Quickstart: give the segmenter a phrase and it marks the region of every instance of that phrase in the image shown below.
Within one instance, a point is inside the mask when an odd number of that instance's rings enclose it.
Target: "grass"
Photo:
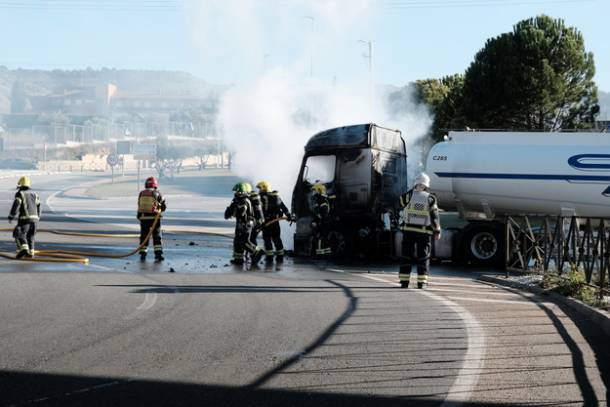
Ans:
[[[599,297],[599,289],[591,286],[587,285],[584,271],[574,267],[568,274],[560,275],[554,272],[550,272],[546,274],[541,282],[541,287],[548,290],[551,290],[560,294],[577,299],[588,305],[598,308],[608,310],[609,305],[607,300]]]

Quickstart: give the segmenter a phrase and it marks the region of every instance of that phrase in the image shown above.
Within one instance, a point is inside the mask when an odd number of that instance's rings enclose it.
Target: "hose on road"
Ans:
[[[34,250],[34,257],[24,258],[17,259],[15,256],[7,253],[0,252],[0,258],[4,258],[9,260],[33,262],[60,263],[72,263],[89,264],[89,257],[108,258],[112,258],[116,259],[129,257],[137,253],[145,246],[144,242],[148,243],[152,235],[154,229],[160,220],[161,214],[157,214],[147,236],[142,243],[138,245],[135,249],[126,253],[113,254],[109,253],[69,250]],[[139,238],[139,234],[116,234],[75,232],[41,229],[38,231],[60,235],[84,237],[130,238]],[[260,230],[282,220],[289,220],[285,217],[280,217],[267,222],[258,228]],[[232,236],[220,233],[204,232],[207,235],[219,236],[228,238],[232,238]],[[0,232],[6,232],[11,231],[14,229],[0,229]]]
[[[136,253],[147,244],[152,234],[160,219],[161,215],[159,212],[156,216],[146,238],[134,249],[126,253],[122,253],[114,254],[110,253],[69,250],[34,250],[34,257],[25,257],[18,259],[14,256],[4,253],[0,253],[0,257],[11,260],[33,262],[62,263],[72,263],[89,264],[89,257],[108,258],[113,258],[115,259],[128,257]],[[113,237],[115,236],[111,234],[88,234],[82,233],[75,236]]]

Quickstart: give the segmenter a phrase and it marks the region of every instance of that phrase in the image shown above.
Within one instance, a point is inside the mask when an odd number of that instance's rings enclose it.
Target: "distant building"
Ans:
[[[151,113],[169,113],[188,108],[194,108],[199,106],[205,101],[203,98],[188,94],[182,95],[155,93],[140,93],[119,91],[111,98],[110,105],[112,113],[138,113],[142,114]]]
[[[39,96],[30,96],[29,99],[31,105],[31,109],[29,113],[51,113],[60,111],[69,116],[108,116],[111,99],[118,89],[113,83],[89,87],[83,87],[63,90],[62,92]]]
[[[162,90],[154,91],[135,92],[118,89],[114,84],[108,83],[96,86],[89,86],[66,89],[55,93],[44,95],[28,96],[30,105],[26,113],[35,114],[61,112],[69,116],[112,116],[126,114],[168,114],[179,110],[199,107],[207,101],[204,97],[187,92],[177,93],[162,92]]]

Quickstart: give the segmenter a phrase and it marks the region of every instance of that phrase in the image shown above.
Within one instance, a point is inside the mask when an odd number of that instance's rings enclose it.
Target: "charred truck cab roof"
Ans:
[[[312,232],[310,226],[312,217],[311,206],[311,186],[318,181],[324,183],[331,201],[333,217],[333,234],[342,240],[341,247],[360,245],[362,240],[378,238],[380,233],[391,230],[386,219],[406,186],[406,149],[400,131],[384,128],[372,123],[334,128],[318,133],[311,137],[305,146],[305,153],[293,194],[292,208],[299,219],[295,236],[295,251],[297,255],[310,255]],[[350,250],[345,248],[346,256]]]

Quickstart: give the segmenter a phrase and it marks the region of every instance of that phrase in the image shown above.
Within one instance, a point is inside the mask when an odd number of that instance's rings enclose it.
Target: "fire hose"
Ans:
[[[26,257],[18,259],[14,256],[9,255],[4,253],[0,253],[0,257],[13,260],[32,262],[67,263],[72,263],[89,264],[89,257],[110,258],[115,258],[115,259],[128,257],[136,253],[147,244],[155,228],[159,222],[161,214],[157,214],[151,227],[145,239],[134,249],[128,252],[115,254],[109,253],[69,250],[35,250],[33,254],[36,257],[26,258]],[[58,234],[71,233],[68,235],[78,236],[101,237],[116,236],[111,234],[91,234],[71,232],[55,232]]]
[[[157,214],[146,238],[134,249],[128,252],[115,254],[99,252],[95,252],[71,250],[34,250],[34,257],[17,259],[15,256],[0,252],[0,258],[12,260],[31,262],[64,263],[72,263],[89,264],[89,257],[108,258],[112,258],[117,259],[129,257],[139,252],[149,241],[155,228],[159,222],[161,214]],[[91,233],[75,232],[41,229],[38,231],[60,235],[84,237],[99,237],[122,238],[137,238],[140,234],[123,234]],[[257,229],[260,230],[282,220],[289,219],[285,217],[280,217],[267,222]],[[231,236],[219,233],[205,232],[205,234],[230,238]],[[0,229],[0,232],[12,231],[12,229]]]

